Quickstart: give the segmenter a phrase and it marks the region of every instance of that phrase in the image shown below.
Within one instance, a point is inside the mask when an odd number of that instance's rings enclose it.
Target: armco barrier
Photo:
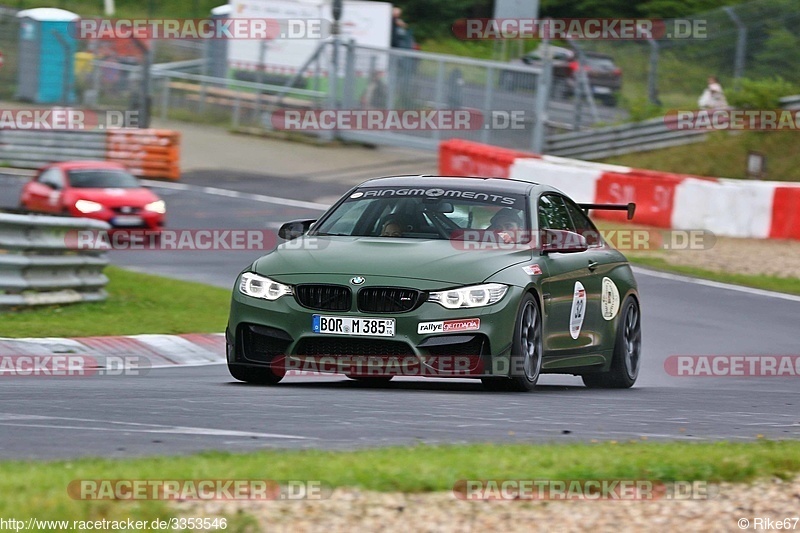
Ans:
[[[37,168],[53,162],[76,160],[103,160],[119,162],[129,168],[132,173],[140,177],[176,180],[180,178],[180,133],[171,130],[139,129],[96,130],[88,131],[0,129],[0,164],[20,168]]]
[[[34,215],[24,215],[0,213],[0,308],[96,301],[104,300],[107,296],[104,288],[109,279],[102,273],[108,262],[105,254],[92,251],[75,251],[67,248],[67,232],[82,230],[104,230],[110,227],[104,222],[87,219]]]
[[[505,177],[553,185],[580,203],[622,203],[635,202],[637,206],[634,222],[658,227],[680,229],[706,229],[718,235],[735,237],[800,239],[800,184],[712,178],[610,165],[545,155],[523,154],[505,167],[511,151],[466,141],[446,141],[440,148],[440,154],[447,159],[439,164],[443,175],[468,175]],[[595,211],[593,217],[624,221],[625,214],[609,211]],[[492,167],[487,161],[503,162]]]

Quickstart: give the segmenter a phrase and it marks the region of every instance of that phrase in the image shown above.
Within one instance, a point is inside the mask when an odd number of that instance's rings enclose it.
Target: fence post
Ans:
[[[490,131],[486,126],[491,123],[492,116],[491,103],[493,98],[494,86],[494,77],[495,69],[492,67],[487,67],[486,74],[486,90],[484,94],[483,110],[484,112],[484,126],[481,131],[481,142],[488,143]]]
[[[740,78],[744,75],[745,57],[747,42],[747,27],[738,16],[731,6],[727,6],[722,8],[737,27],[737,42],[734,67],[734,86],[738,88]]]
[[[544,37],[542,41],[544,60],[542,68],[537,80],[537,86],[534,111],[534,122],[531,148],[533,152],[539,154],[544,153],[545,143],[545,131],[547,119],[547,106],[549,99],[552,71],[552,59],[549,52],[549,38]]]
[[[167,120],[168,116],[168,111],[170,95],[170,85],[171,79],[167,76],[162,76],[161,99],[161,120]]]
[[[356,99],[354,94],[357,86],[356,81],[356,71],[355,64],[356,60],[355,47],[355,40],[349,39],[345,44],[345,75],[343,91],[343,106],[347,109],[351,109],[355,107]]]
[[[434,107],[437,111],[442,108],[442,103],[444,99],[444,77],[445,69],[443,60],[437,60],[437,67],[436,82],[434,102]],[[433,130],[433,138],[437,141],[441,139],[441,131],[438,127]],[[451,87],[449,88],[451,91],[455,89]]]
[[[658,96],[657,78],[658,74],[657,70],[658,68],[660,48],[658,42],[651,37],[647,37],[647,41],[650,46],[650,51],[648,73],[648,98],[650,103],[655,105],[660,106],[661,102]]]
[[[241,102],[241,91],[237,89],[234,104],[233,115],[232,120],[234,129],[238,128],[240,124]]]

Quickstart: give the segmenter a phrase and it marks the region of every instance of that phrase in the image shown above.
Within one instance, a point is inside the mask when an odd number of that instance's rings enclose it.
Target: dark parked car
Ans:
[[[584,52],[584,61],[583,68],[587,75],[595,98],[610,106],[616,105],[622,82],[622,72],[610,55],[596,52]],[[549,51],[553,67],[553,81],[552,90],[554,98],[563,99],[573,96],[576,90],[578,69],[578,58],[574,51],[562,47],[550,46]],[[532,88],[536,81],[536,76],[517,72],[507,71],[501,74],[501,85],[504,89],[513,90],[528,88]],[[543,50],[539,48],[512,62],[512,64],[542,67],[544,62]]]

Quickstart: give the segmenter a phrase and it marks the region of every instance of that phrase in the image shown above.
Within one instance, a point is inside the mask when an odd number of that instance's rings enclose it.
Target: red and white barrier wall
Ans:
[[[595,203],[620,203],[635,202],[637,206],[634,222],[663,228],[708,230],[720,236],[759,238],[800,239],[800,184],[711,178],[611,165],[558,157],[520,152],[462,140],[453,140],[440,143],[439,170],[442,175],[467,176],[497,176],[549,184],[559,189],[578,202]],[[625,221],[625,213],[604,211],[592,214],[596,218]]]

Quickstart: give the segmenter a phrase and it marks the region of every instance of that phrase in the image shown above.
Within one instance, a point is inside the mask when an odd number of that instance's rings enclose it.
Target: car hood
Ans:
[[[297,274],[341,274],[351,276],[389,276],[399,278],[430,280],[458,285],[481,282],[497,272],[512,265],[530,260],[532,253],[531,249],[511,250],[464,250],[457,243],[446,240],[428,240],[397,238],[359,237],[338,237],[303,237],[278,246],[273,252],[257,260],[253,267],[256,273],[266,276],[292,276],[297,283]]]
[[[159,200],[158,196],[146,188],[115,189],[99,188],[71,188],[68,192],[69,201],[85,200],[94,201],[108,207],[117,207],[128,206],[141,208],[150,203]]]

